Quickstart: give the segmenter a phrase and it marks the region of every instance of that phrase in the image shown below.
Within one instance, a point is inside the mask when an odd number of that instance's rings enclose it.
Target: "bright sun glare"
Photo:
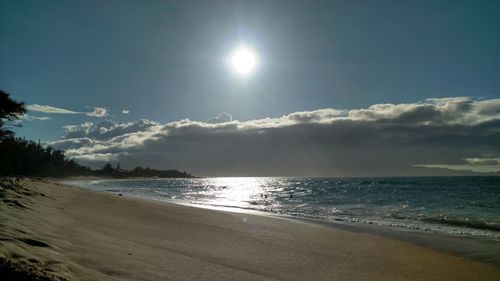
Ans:
[[[236,49],[231,55],[229,59],[230,65],[235,72],[241,75],[245,76],[253,72],[257,65],[257,57],[255,52],[252,48],[242,45]]]

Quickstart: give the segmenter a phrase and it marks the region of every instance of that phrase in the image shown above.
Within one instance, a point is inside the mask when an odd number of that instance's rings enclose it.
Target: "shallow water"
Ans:
[[[500,241],[500,177],[425,177],[371,178],[310,178],[288,177],[250,177],[244,178],[155,179],[122,180],[72,181],[71,184],[91,189],[115,192],[161,200],[215,207],[225,207],[261,211],[279,215],[319,219],[324,221],[351,224],[366,224],[384,227],[400,231],[412,231],[444,234],[453,236],[470,237],[488,240]]]

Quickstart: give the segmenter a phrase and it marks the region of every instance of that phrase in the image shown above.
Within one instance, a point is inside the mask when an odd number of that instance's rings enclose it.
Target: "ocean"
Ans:
[[[316,178],[294,177],[228,177],[222,178],[164,179],[100,180],[71,181],[70,184],[91,189],[124,194],[177,203],[194,205],[206,207],[257,211],[275,215],[323,221],[349,225],[369,225],[399,231],[437,233],[451,236],[468,237],[496,241],[500,241],[500,177],[420,177],[368,178]]]

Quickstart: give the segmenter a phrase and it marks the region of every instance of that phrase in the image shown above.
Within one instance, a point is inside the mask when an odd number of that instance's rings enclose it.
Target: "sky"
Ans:
[[[29,111],[16,131],[18,135],[50,144],[86,165],[97,167],[107,162],[121,163],[123,167],[146,166],[183,169],[198,175],[222,176],[243,175],[312,175],[316,176],[425,175],[500,171],[500,134],[498,128],[500,117],[500,4],[496,1],[141,1],[0,1],[0,86],[18,100],[25,102]],[[258,67],[247,77],[241,77],[227,67],[226,58],[241,44],[251,46],[258,58]]]

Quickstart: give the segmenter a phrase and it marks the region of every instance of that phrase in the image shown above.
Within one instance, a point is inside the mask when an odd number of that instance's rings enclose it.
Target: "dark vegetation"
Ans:
[[[89,168],[80,165],[73,160],[67,159],[62,151],[52,149],[50,146],[46,148],[35,142],[13,137],[8,137],[0,140],[0,175],[9,176],[15,176],[20,175],[29,176],[52,177],[62,177],[78,175],[91,175],[93,171]]]
[[[172,178],[189,178],[194,176],[186,172],[182,172],[177,170],[158,170],[149,168],[137,167],[131,170],[126,170],[121,168],[119,163],[114,167],[108,163],[100,169],[93,171],[93,175],[98,176],[121,178],[136,177],[149,177]]]
[[[22,117],[26,112],[25,106],[23,102],[18,102],[11,99],[9,94],[4,91],[0,90],[0,175],[5,176],[28,176],[51,177],[86,176],[96,176],[121,178],[134,177],[177,177],[181,178],[192,177],[189,173],[183,172],[176,170],[159,170],[148,168],[137,167],[132,170],[126,170],[121,168],[119,163],[115,168],[110,164],[104,165],[101,169],[93,170],[79,164],[75,161],[66,157],[63,151],[55,150],[49,146],[44,146],[39,143],[33,141],[15,137],[14,133],[10,128],[18,126],[15,121]]]

